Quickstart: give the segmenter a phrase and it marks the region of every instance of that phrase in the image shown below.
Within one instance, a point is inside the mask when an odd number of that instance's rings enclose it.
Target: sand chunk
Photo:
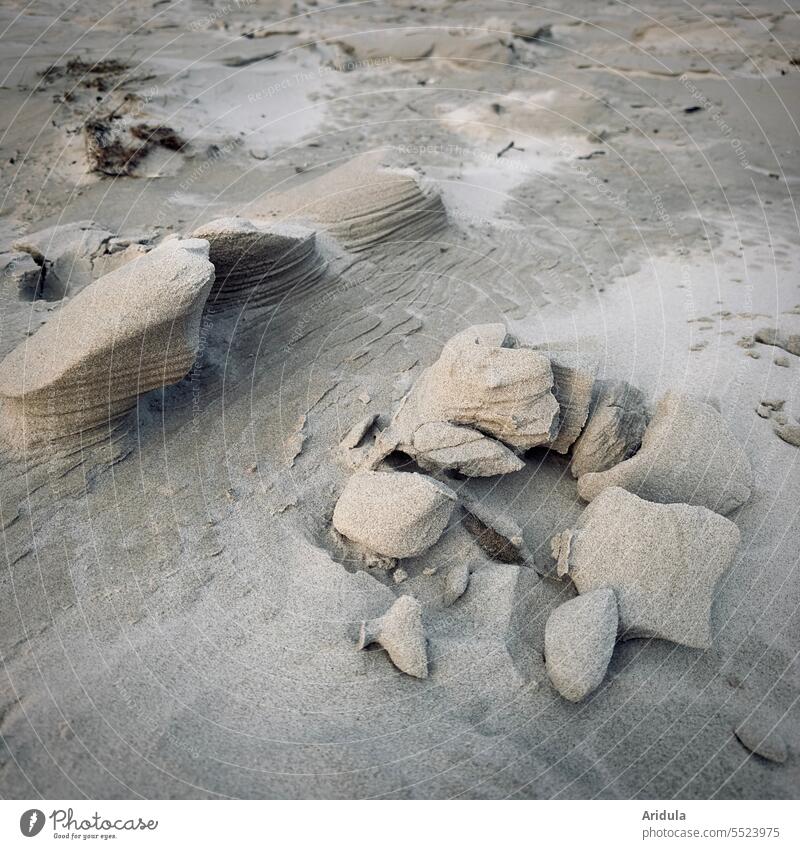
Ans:
[[[339,444],[341,448],[347,451],[357,447],[371,429],[379,417],[377,413],[373,413],[365,416],[353,425],[342,438]]]
[[[747,750],[767,760],[781,764],[787,760],[787,745],[775,727],[776,723],[772,720],[762,715],[750,715],[741,723],[737,726],[734,732],[736,737]]]
[[[199,327],[203,306],[215,272],[208,258],[208,243],[201,240],[169,240],[151,252],[92,283],[62,307],[59,313],[7,356],[0,365],[0,397],[3,401],[0,428],[5,439],[18,451],[48,446],[58,450],[90,430],[115,423],[136,404],[138,396],[152,389],[179,381],[192,367],[199,344]]]
[[[639,449],[647,423],[647,414],[644,393],[624,381],[602,380],[595,383],[592,402],[587,424],[573,446],[571,469],[573,476],[577,478],[590,472],[604,471],[632,456]]]
[[[194,232],[193,237],[207,239],[210,245],[210,259],[215,267],[215,281],[208,301],[209,307],[219,309],[233,305],[268,306],[291,300],[304,293],[318,281],[327,264],[317,250],[314,230],[294,224],[253,222],[242,218],[221,218],[203,225]]]
[[[447,422],[427,422],[420,425],[413,433],[413,455],[422,468],[433,472],[447,470],[453,470],[470,477],[476,477],[506,474],[520,470],[524,465],[523,461],[512,451],[501,443],[489,438],[473,428],[451,424]]]
[[[437,361],[422,373],[402,402],[389,427],[378,439],[373,465],[395,448],[406,452],[426,468],[455,469],[472,476],[500,474],[518,470],[522,464],[512,451],[494,442],[490,436],[519,451],[551,441],[557,433],[559,407],[553,392],[553,375],[548,357],[541,352],[515,347],[503,324],[471,326],[449,340]]]
[[[617,603],[613,590],[606,588],[599,588],[570,600],[555,609],[548,618],[545,630],[545,652],[547,673],[553,685],[565,699],[575,702],[581,701],[600,685],[604,677],[614,649],[618,627]]]
[[[645,431],[639,453],[604,472],[585,474],[578,479],[578,494],[589,502],[608,487],[620,486],[649,500],[665,503],[679,502],[707,507],[725,515],[745,503],[750,497],[753,477],[750,463],[741,446],[718,411],[711,404],[671,391],[660,400],[652,420]]]
[[[362,623],[357,649],[361,650],[372,643],[378,643],[385,649],[394,665],[404,673],[419,678],[428,678],[427,642],[422,621],[422,611],[419,602],[411,596],[401,595],[383,616]]]
[[[565,454],[579,436],[588,418],[598,364],[593,356],[570,351],[543,351],[550,359],[554,381],[554,394],[560,408],[560,413],[557,433],[554,439],[547,443],[551,449],[561,454]]]
[[[348,481],[336,505],[333,516],[333,525],[340,534],[381,555],[400,558],[416,556],[432,546],[439,538],[446,527],[456,501],[456,495],[450,488],[428,477],[417,473],[364,471],[354,474]]]
[[[800,356],[800,333],[789,332],[788,329],[777,327],[779,328],[762,328],[755,333],[755,340],[761,343],[779,347],[794,355]]]
[[[467,588],[470,576],[468,564],[464,561],[458,561],[450,566],[444,578],[443,599],[443,604],[446,608],[451,605],[459,598],[463,595]]]
[[[732,561],[740,538],[736,524],[705,508],[680,504],[665,505],[648,502],[618,487],[605,490],[585,509],[574,530],[563,532],[552,544],[559,561],[559,573],[568,573],[581,594],[603,587],[611,587],[618,597],[621,638],[656,637],[698,648],[708,648],[711,642],[710,613],[715,586]]]
[[[783,423],[785,424],[780,424],[774,428],[775,433],[785,442],[794,446],[800,447],[800,425],[792,423]]]
[[[14,243],[15,250],[28,253],[41,268],[43,293],[52,298],[60,298],[67,294],[74,294],[92,281],[92,260],[105,252],[105,247],[114,234],[90,220],[86,220],[52,227],[27,235]]]

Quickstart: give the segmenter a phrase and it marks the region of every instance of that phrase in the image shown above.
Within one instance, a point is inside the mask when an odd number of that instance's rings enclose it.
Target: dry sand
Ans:
[[[2,15],[2,169],[0,355],[6,356],[42,324],[55,325],[83,286],[173,234],[184,236],[230,216],[316,231],[310,263],[278,277],[279,297],[246,302],[262,281],[245,262],[226,309],[206,311],[200,322],[197,360],[183,381],[140,396],[126,438],[90,447],[67,463],[28,464],[4,450],[0,455],[1,577],[0,793],[5,797],[286,797],[796,798],[800,790],[799,448],[774,432],[798,425],[800,359],[789,349],[800,303],[797,16],[777,0],[751,6],[655,0],[630,5],[564,1],[542,7],[474,0],[323,5],[277,0],[62,5],[7,2]],[[457,508],[437,544],[392,572],[346,548],[331,531],[332,513],[377,414],[382,428],[451,336],[472,325],[499,322],[541,350],[577,352],[598,363],[598,379],[628,381],[653,403],[668,390],[694,394],[715,404],[756,472],[750,499],[730,514],[742,542],[716,589],[707,651],[645,638],[618,643],[601,686],[579,705],[563,700],[549,684],[543,654],[547,617],[576,590],[552,578],[551,537],[575,525],[584,508],[566,457],[535,447],[512,475],[447,479],[484,517],[499,515],[525,557],[491,557],[507,544],[479,546]],[[360,623],[381,617],[403,595],[417,598],[427,641],[427,679],[401,674],[379,645],[357,652]],[[89,221],[109,236],[65,246],[51,235],[36,244],[43,280],[15,245],[51,226]],[[787,348],[755,340],[762,328],[774,328]],[[339,448],[342,437],[368,418],[355,447]]]

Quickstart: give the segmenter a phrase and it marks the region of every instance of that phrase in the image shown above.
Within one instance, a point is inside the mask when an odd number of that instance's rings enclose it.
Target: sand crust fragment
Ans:
[[[547,673],[553,685],[565,699],[575,702],[581,701],[601,684],[611,658],[616,640],[618,627],[618,615],[616,598],[613,589],[599,588],[567,601],[550,614],[545,627],[545,652]]]
[[[554,393],[560,409],[557,434],[547,445],[557,453],[566,454],[575,441],[579,437],[588,417],[598,365],[596,358],[590,355],[572,351],[554,351],[543,351],[550,359],[554,382]]]
[[[716,584],[733,560],[740,538],[739,530],[734,523],[703,507],[680,504],[659,504],[646,501],[618,486],[603,491],[582,513],[575,527],[553,538],[553,553],[559,560],[558,574],[568,574],[581,594],[600,588],[613,588],[618,600],[621,638],[654,637],[697,648],[709,648],[711,640],[710,615]]]
[[[577,478],[591,472],[602,472],[629,458],[639,450],[647,423],[647,411],[644,394],[625,381],[611,380],[597,380],[593,390],[593,397],[588,419],[580,435],[573,445],[571,465],[572,475]]]
[[[437,361],[422,373],[404,399],[386,431],[377,439],[373,465],[393,450],[400,450],[415,458],[422,467],[439,470],[453,469],[470,476],[504,474],[521,469],[522,463],[514,452],[549,442],[557,433],[559,406],[553,392],[553,375],[549,358],[541,352],[515,347],[503,324],[471,326],[449,340]]]
[[[401,595],[384,615],[375,619],[362,622],[357,648],[361,650],[374,643],[380,644],[387,652],[393,664],[403,672],[411,676],[424,679],[428,676],[427,641],[422,620],[422,610],[418,601],[411,596]]]
[[[450,566],[444,578],[443,597],[443,604],[446,608],[451,605],[463,595],[466,590],[469,583],[470,574],[468,564],[464,561],[457,561]]]
[[[489,438],[474,428],[443,422],[424,422],[412,434],[412,447],[406,446],[423,469],[433,472],[452,470],[469,477],[477,477],[507,474],[520,470],[524,465],[520,457],[501,443]]]
[[[382,556],[400,558],[417,556],[434,544],[446,528],[456,501],[456,495],[450,488],[426,476],[416,473],[363,471],[355,474],[349,479],[336,505],[333,516],[333,527],[345,537]]]
[[[622,487],[648,500],[665,503],[682,503],[706,507],[725,515],[748,501],[751,493],[753,475],[749,460],[720,413],[709,403],[675,392],[669,392],[659,402],[652,420],[645,430],[641,448],[634,456],[602,472],[584,474],[578,480],[578,493],[583,500],[590,501],[609,487]]]

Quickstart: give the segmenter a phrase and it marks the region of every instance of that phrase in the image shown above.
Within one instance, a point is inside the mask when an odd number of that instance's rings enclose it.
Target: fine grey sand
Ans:
[[[481,0],[323,4],[279,0],[103,3],[11,2],[0,9],[0,98],[5,119],[0,135],[0,528],[0,794],[5,798],[796,798],[800,792],[800,434],[800,256],[797,217],[800,18],[786,3],[726,4],[655,0],[630,5],[561,0],[542,6]],[[655,571],[641,604],[653,615],[653,586],[691,613],[689,625],[667,614],[668,632],[612,642],[608,568],[617,578],[631,549]],[[593,580],[559,574],[550,542],[600,512],[611,499],[650,499],[652,541],[631,522],[631,547],[618,535],[621,506],[592,524],[597,541],[577,554]],[[424,476],[430,500],[357,490],[351,524],[334,529],[336,506],[363,475]],[[719,531],[714,555],[704,559],[702,517]],[[664,572],[664,559],[682,528],[680,570]],[[663,397],[696,399],[678,416],[657,407]],[[564,620],[560,639],[546,652],[547,623]],[[620,624],[624,629],[630,580],[622,580]],[[569,676],[566,683],[553,671],[559,645]]]

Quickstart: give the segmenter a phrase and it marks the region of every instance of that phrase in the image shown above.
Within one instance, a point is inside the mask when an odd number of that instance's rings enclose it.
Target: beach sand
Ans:
[[[314,229],[320,266],[274,300],[203,313],[196,362],[183,380],[140,396],[123,437],[49,463],[0,451],[0,611],[0,793],[5,798],[796,798],[800,790],[800,517],[800,450],[774,433],[800,416],[800,357],[753,339],[760,328],[800,326],[798,17],[777,0],[753,6],[654,0],[629,6],[559,0],[544,7],[474,0],[323,5],[275,0],[64,5],[39,0],[4,5],[0,46],[2,167],[0,357],[10,353],[43,323],[58,322],[63,297],[47,284],[66,275],[68,300],[118,261],[230,215]],[[403,579],[359,556],[331,531],[334,507],[354,469],[339,441],[366,416],[385,427],[403,397],[452,336],[471,325],[501,322],[527,344],[591,353],[600,379],[627,380],[653,404],[669,389],[713,400],[756,472],[750,500],[728,516],[742,534],[733,564],[716,586],[707,651],[649,638],[618,643],[602,685],[580,704],[563,700],[548,681],[543,654],[547,616],[577,591],[554,577],[550,539],[575,524],[584,508],[566,457],[537,446],[524,454],[525,468],[500,477],[454,478],[447,485],[518,526],[536,567],[490,558],[455,509],[439,541],[402,564]],[[357,652],[360,623],[383,615],[402,593],[418,598],[428,641],[427,679],[400,673],[379,645]],[[48,242],[39,298],[17,278],[26,265],[12,245],[45,228],[90,219],[117,238],[85,254]],[[755,755],[741,743],[748,723],[767,730],[789,751],[783,764]],[[454,602],[445,576],[466,562],[470,583]]]

